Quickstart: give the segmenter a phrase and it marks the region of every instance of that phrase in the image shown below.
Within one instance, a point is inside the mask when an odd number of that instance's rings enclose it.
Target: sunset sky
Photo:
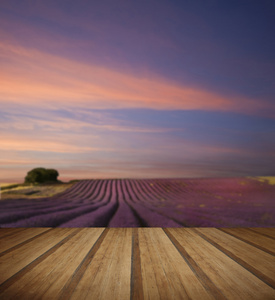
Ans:
[[[29,170],[36,167],[54,168],[59,171],[60,179],[65,181],[76,178],[127,178],[262,176],[275,176],[275,0],[240,0],[236,1],[210,0],[123,0],[92,1],[52,0],[0,0],[0,182],[21,182]]]

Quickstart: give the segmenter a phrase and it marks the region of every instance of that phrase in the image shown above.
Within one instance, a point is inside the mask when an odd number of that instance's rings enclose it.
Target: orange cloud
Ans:
[[[71,60],[33,49],[29,49],[11,44],[0,43],[0,52],[5,62],[1,64],[0,77],[1,82],[0,91],[0,100],[43,107],[48,106],[54,107],[71,106],[94,108],[143,108],[177,110],[201,110],[238,111],[256,113],[259,107],[265,104],[243,98],[231,98],[198,88],[182,86],[155,75],[142,76],[110,69],[106,67],[93,65]]]
[[[79,146],[62,142],[58,142],[54,141],[46,140],[33,139],[25,137],[21,138],[17,135],[16,137],[11,137],[1,138],[1,150],[4,151],[10,150],[15,151],[31,151],[40,152],[71,153],[81,153],[95,151],[101,151],[105,149],[83,146]],[[107,151],[112,151],[112,149],[108,148]]]

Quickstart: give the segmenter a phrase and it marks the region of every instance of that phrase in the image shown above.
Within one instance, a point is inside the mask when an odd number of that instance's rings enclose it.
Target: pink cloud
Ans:
[[[0,43],[0,51],[6,62],[2,63],[0,74],[1,85],[0,90],[0,97],[1,101],[24,104],[29,105],[59,107],[67,106],[71,107],[102,108],[143,108],[171,110],[204,110],[231,111],[258,114],[259,109],[267,109],[267,104],[257,101],[240,97],[229,97],[195,87],[187,87],[152,74],[144,76],[124,71],[117,70],[91,64],[86,64],[50,54],[34,49],[30,49],[14,44]]]
[[[61,142],[56,141],[47,139],[43,140],[36,137],[34,138],[29,137],[18,134],[11,137],[1,138],[1,151],[27,151],[44,152],[67,153],[80,153],[97,151],[101,151],[104,149],[97,148],[95,147],[79,146],[61,141]],[[108,148],[108,152],[112,150]]]

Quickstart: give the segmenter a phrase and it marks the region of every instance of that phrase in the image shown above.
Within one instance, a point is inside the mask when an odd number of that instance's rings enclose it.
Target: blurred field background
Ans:
[[[72,181],[67,183],[59,182],[48,184],[13,184],[2,188],[0,207],[0,227],[275,227],[275,177],[242,177],[240,178],[219,178],[143,179],[99,179]]]

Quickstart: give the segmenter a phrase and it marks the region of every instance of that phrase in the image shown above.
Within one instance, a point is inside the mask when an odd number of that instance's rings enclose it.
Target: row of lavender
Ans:
[[[52,197],[36,199],[20,199],[0,201],[0,227],[130,227],[188,227],[192,226],[215,227],[274,227],[275,221],[275,186],[254,179],[230,178],[222,179],[157,179],[153,180],[143,179],[84,180],[77,183],[65,192]]]

